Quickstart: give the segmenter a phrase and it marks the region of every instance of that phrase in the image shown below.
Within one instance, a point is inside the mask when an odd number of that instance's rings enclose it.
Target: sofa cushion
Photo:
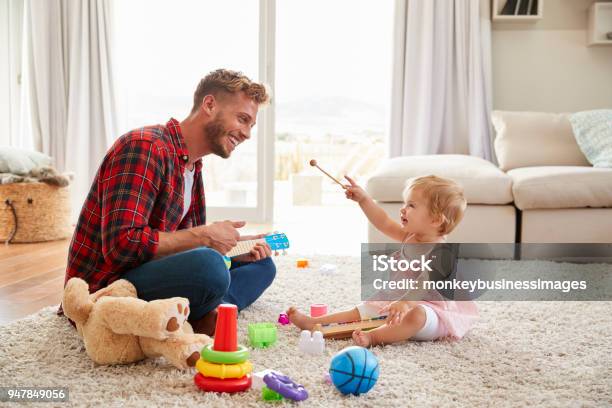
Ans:
[[[383,202],[403,202],[402,195],[407,179],[414,177],[434,174],[435,175],[452,179],[461,184],[464,188],[467,201],[471,204],[506,204],[512,202],[511,183],[511,178],[490,162],[477,157],[462,155],[424,155],[397,157],[384,161],[367,183],[366,188],[369,193],[375,200]]]
[[[572,209],[533,209],[522,212],[521,242],[526,243],[612,243],[612,208],[574,208]],[[554,251],[556,246],[545,245],[543,246],[525,246],[521,252],[521,257],[528,257],[532,254],[538,255],[542,259],[541,251]],[[568,256],[568,253],[552,255],[555,256]],[[577,252],[582,252],[581,256],[585,255],[583,250],[576,248]],[[596,247],[592,247],[594,253],[598,253]],[[545,259],[551,259],[550,252]]]
[[[603,207],[612,207],[612,169],[596,168],[585,166],[544,166],[540,167],[529,167],[511,170],[507,173],[514,179],[512,188],[515,204],[520,210],[533,209]]]
[[[601,109],[576,113],[570,116],[570,121],[572,125],[577,143],[585,156],[594,167],[612,168],[612,109]]]
[[[564,114],[529,112],[519,112],[493,111],[492,116],[492,122],[496,131],[494,146],[500,168],[505,171],[516,168],[534,166],[588,166],[589,163],[576,142],[569,119],[569,114]]]
[[[516,208],[512,205],[492,205],[470,204],[467,208],[463,219],[451,233],[447,236],[448,242],[461,243],[511,243],[515,242],[516,227]],[[379,231],[370,223],[368,223],[368,242],[373,243],[385,243],[394,241]],[[399,212],[403,203],[395,202],[384,202],[378,204],[392,219],[397,220],[399,216]]]

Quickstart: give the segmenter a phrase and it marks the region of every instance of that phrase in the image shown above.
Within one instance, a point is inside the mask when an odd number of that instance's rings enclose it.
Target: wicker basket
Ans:
[[[16,183],[0,185],[0,241],[19,242],[37,242],[55,240],[69,237],[73,230],[70,220],[71,215],[69,187],[59,187],[39,182],[37,183]]]

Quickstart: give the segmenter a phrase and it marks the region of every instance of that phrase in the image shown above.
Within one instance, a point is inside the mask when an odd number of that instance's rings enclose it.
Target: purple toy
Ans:
[[[308,398],[308,393],[302,385],[296,383],[287,376],[274,373],[270,373],[265,375],[263,379],[267,387],[286,398],[296,401],[302,401]]]
[[[288,325],[290,322],[289,317],[284,313],[280,313],[278,319],[278,323],[280,323],[282,325]]]

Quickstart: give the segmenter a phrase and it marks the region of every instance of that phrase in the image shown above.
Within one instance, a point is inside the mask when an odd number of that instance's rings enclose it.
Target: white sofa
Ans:
[[[574,138],[567,114],[495,111],[491,117],[496,130],[495,150],[500,167],[482,159],[463,155],[433,155],[400,157],[386,160],[367,182],[366,189],[377,202],[395,218],[402,204],[401,194],[406,181],[410,177],[433,174],[455,179],[464,186],[468,205],[465,217],[459,227],[448,236],[450,242],[500,243],[504,242],[545,243],[612,243],[612,169],[593,168],[581,152]],[[388,242],[389,241],[369,224],[369,242]]]

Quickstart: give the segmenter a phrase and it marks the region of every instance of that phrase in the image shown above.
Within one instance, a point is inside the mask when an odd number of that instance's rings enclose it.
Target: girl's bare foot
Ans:
[[[290,322],[299,328],[303,330],[310,330],[314,327],[314,323],[312,318],[302,313],[296,308],[292,306],[285,312],[289,318]]]
[[[371,345],[372,341],[371,336],[369,333],[365,332],[360,329],[357,329],[352,333],[352,337],[355,343],[359,346],[364,347],[368,347]]]

